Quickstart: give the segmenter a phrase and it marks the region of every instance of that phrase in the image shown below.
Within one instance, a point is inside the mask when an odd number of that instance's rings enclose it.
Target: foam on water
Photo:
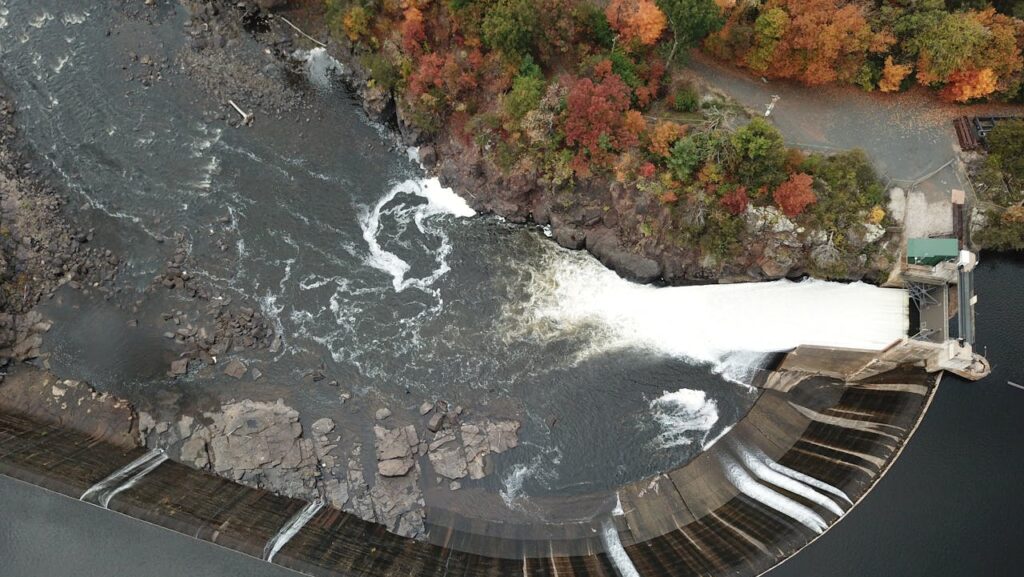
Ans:
[[[371,208],[364,211],[358,219],[370,252],[365,260],[366,264],[391,275],[395,292],[400,292],[413,286],[425,289],[450,270],[446,260],[451,248],[448,236],[442,227],[433,223],[434,217],[442,215],[452,215],[458,217],[469,217],[477,213],[450,189],[442,186],[437,178],[407,180],[395,186]],[[382,218],[386,215],[395,219],[401,228],[413,223],[421,234],[437,238],[441,244],[434,255],[437,267],[431,274],[421,278],[405,278],[411,267],[408,262],[381,246],[379,236],[383,228]],[[405,204],[389,206],[401,194],[411,194],[425,199],[427,203],[410,206]]]
[[[735,381],[748,383],[767,353],[790,350],[802,344],[879,350],[905,335],[908,329],[908,298],[905,290],[880,288],[862,283],[845,284],[814,280],[664,288],[633,283],[619,277],[587,253],[568,251],[548,243],[542,261],[530,274],[527,303],[510,303],[505,307],[504,328],[509,338],[546,340],[571,338],[581,341],[580,359],[599,353],[632,348],[713,365],[716,371]]]
[[[341,73],[344,69],[343,65],[327,53],[325,49],[320,47],[316,47],[309,51],[299,50],[295,51],[292,55],[294,59],[305,63],[307,76],[311,82],[320,88],[326,89],[330,87],[330,83],[334,74]]]
[[[660,447],[672,447],[691,444],[699,436],[703,440],[718,421],[719,416],[717,403],[713,399],[709,399],[705,391],[682,388],[674,392],[667,393],[651,402],[652,413],[663,431],[656,440]]]

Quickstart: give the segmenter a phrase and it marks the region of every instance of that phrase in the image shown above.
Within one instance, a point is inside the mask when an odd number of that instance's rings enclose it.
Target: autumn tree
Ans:
[[[668,58],[670,65],[674,60],[678,49],[686,50],[694,46],[705,37],[721,28],[724,22],[721,9],[714,0],[657,0],[657,4],[665,16],[672,35],[672,44]]]
[[[590,174],[590,164],[602,167],[609,163],[611,151],[621,150],[637,144],[639,134],[643,127],[643,117],[637,111],[630,111],[630,90],[620,77],[612,72],[610,61],[605,60],[595,67],[594,79],[586,77],[574,79],[569,87],[563,126],[566,143],[578,149],[572,165],[579,175]]]
[[[985,68],[981,70],[966,70],[953,72],[948,78],[948,83],[940,92],[941,97],[947,100],[958,102],[965,102],[992,94],[997,88],[997,76],[991,68]]]
[[[788,16],[788,23],[783,34],[777,41],[768,73],[774,76],[798,79],[807,84],[819,84],[837,81],[852,81],[865,63],[868,53],[875,45],[876,38],[867,20],[865,5],[858,2],[850,2],[837,5],[836,0],[770,0],[771,7],[784,9]]]
[[[404,19],[401,28],[403,49],[410,54],[417,54],[421,49],[421,45],[426,39],[426,33],[424,22],[423,14],[415,5],[411,5],[404,13]]]
[[[786,216],[792,218],[802,213],[806,207],[816,202],[817,197],[813,189],[813,177],[804,173],[796,173],[776,188],[773,194],[773,198],[776,204]]]
[[[662,121],[657,123],[650,132],[649,137],[648,150],[656,156],[666,158],[670,156],[671,152],[670,147],[681,137],[686,133],[686,127],[671,121]]]
[[[746,211],[749,203],[749,199],[746,187],[737,187],[726,193],[719,200],[720,204],[731,214],[735,216],[741,214]]]
[[[610,26],[617,31],[623,42],[628,45],[634,42],[644,45],[654,44],[660,37],[664,31],[667,23],[665,15],[652,0],[610,0],[605,13]]]
[[[879,90],[883,92],[894,92],[899,90],[903,81],[912,72],[912,66],[903,64],[897,64],[891,55],[886,57],[881,78],[878,85]]]

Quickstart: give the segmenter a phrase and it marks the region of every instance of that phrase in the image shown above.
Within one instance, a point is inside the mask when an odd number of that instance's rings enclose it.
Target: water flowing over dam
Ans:
[[[133,480],[109,495],[108,507],[314,575],[433,574],[453,569],[464,575],[523,573],[527,575],[757,575],[809,543],[857,503],[888,468],[918,424],[935,390],[935,380],[918,367],[889,362],[880,352],[832,350],[842,366],[850,367],[849,380],[806,372],[815,349],[799,349],[757,380],[761,393],[751,410],[714,445],[681,467],[617,488],[614,504],[602,518],[552,524],[490,523],[438,509],[429,512],[429,543],[405,539],[316,501],[305,503],[248,488],[172,462],[151,468],[149,474],[131,476],[159,458],[140,449],[114,448],[83,433],[53,427],[8,413],[0,413],[0,473],[33,482],[70,495],[80,495],[92,486],[108,490],[126,477]]]

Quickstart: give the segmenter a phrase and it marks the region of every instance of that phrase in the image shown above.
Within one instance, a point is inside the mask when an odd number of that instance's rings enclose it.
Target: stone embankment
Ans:
[[[272,562],[314,575],[443,575],[446,571],[468,576],[510,574],[617,576],[759,575],[813,541],[854,507],[886,472],[920,423],[937,385],[918,362],[878,362],[878,352],[799,349],[756,380],[762,392],[750,412],[708,449],[682,467],[619,487],[605,517],[556,525],[497,523],[442,511],[425,511],[426,542],[397,536],[385,524],[369,522],[333,507],[318,509],[276,553]],[[109,508],[261,557],[272,538],[307,506],[305,502],[168,461],[112,493]],[[237,403],[203,416],[204,425],[187,427],[194,457],[218,471],[240,471],[242,483],[275,478],[256,474],[260,461],[289,463],[275,479],[307,487],[304,476],[321,465],[303,469],[303,455],[329,455],[338,441],[328,421],[315,422],[307,439],[282,404]],[[146,451],[109,443],[97,437],[6,409],[0,413],[0,472],[77,497]],[[379,427],[374,432],[377,476],[410,468],[390,489],[402,494],[412,473],[425,475],[426,467],[472,476],[478,449],[497,452],[515,445],[512,424],[469,425],[463,421],[457,428],[440,426],[431,443],[417,426]],[[442,447],[462,449],[462,456],[430,455]],[[275,444],[260,436],[263,430],[275,430]],[[391,520],[398,524],[415,522],[407,515]],[[341,466],[339,460],[324,459],[327,466]],[[430,426],[430,405],[422,415]]]

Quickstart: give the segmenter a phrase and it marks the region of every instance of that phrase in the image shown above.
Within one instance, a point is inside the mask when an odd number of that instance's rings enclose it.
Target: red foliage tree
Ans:
[[[804,173],[796,173],[776,188],[773,194],[774,201],[787,217],[794,217],[802,213],[806,207],[816,202],[817,198],[813,188],[813,177]]]
[[[436,53],[431,53],[422,56],[419,60],[416,69],[408,76],[408,96],[414,100],[434,88],[439,88],[444,85],[442,73],[445,63],[445,59],[440,55]]]
[[[746,187],[739,187],[722,196],[719,202],[731,215],[738,215],[746,211],[749,203],[749,199]]]
[[[421,45],[426,39],[426,32],[424,24],[424,18],[422,13],[416,6],[410,6],[404,13],[404,19],[401,26],[402,40],[403,49],[410,54],[418,54],[421,50]]]
[[[572,81],[567,97],[567,104],[563,127],[567,144],[577,147],[577,153],[572,166],[580,176],[590,174],[590,165],[606,166],[610,158],[610,151],[623,149],[636,144],[638,137],[637,128],[642,129],[636,121],[636,115],[628,115],[630,104],[630,90],[620,77],[611,71],[611,61],[604,61],[595,68],[595,78],[578,78]]]

